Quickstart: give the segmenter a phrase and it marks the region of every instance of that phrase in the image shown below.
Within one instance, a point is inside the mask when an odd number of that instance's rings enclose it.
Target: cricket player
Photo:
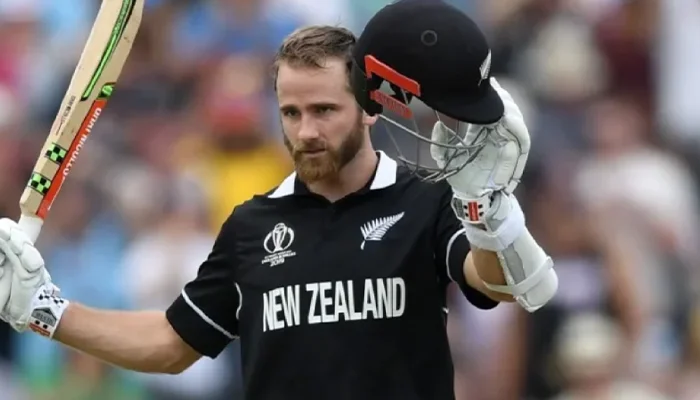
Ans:
[[[446,286],[454,281],[474,307],[490,310],[501,301],[516,301],[528,311],[536,311],[554,295],[558,283],[550,258],[529,233],[514,193],[529,152],[529,135],[521,113],[509,94],[489,76],[490,50],[475,23],[458,10],[436,0],[401,0],[385,7],[372,19],[358,40],[347,29],[325,26],[306,27],[290,35],[281,46],[275,61],[275,85],[286,144],[295,162],[295,172],[269,193],[258,195],[233,210],[196,277],[166,311],[121,312],[94,309],[63,298],[46,269],[41,255],[13,220],[0,220],[0,249],[8,258],[0,270],[0,316],[18,332],[33,331],[119,367],[140,372],[178,374],[204,356],[215,358],[232,340],[241,340],[246,400],[311,399],[454,400],[453,369],[446,331]],[[421,175],[372,147],[370,132],[386,106],[407,115],[408,97],[417,98],[440,113],[462,121],[457,131],[438,121],[429,140],[407,128],[409,134],[429,141],[436,168]],[[376,90],[386,81],[396,90],[393,96]]]

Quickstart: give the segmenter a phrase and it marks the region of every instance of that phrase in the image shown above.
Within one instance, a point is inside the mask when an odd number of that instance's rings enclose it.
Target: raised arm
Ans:
[[[236,335],[238,328],[237,313],[240,302],[239,294],[231,293],[235,264],[229,252],[231,237],[225,233],[228,222],[223,227],[208,258],[200,267],[197,278],[189,283],[167,311],[143,311],[135,312],[96,310],[64,299],[45,268],[43,259],[24,232],[11,219],[0,219],[0,251],[7,259],[0,267],[0,318],[20,333],[28,329],[121,368],[142,372],[175,374],[182,372],[204,355],[215,358]]]
[[[66,309],[56,330],[53,339],[75,349],[95,357],[107,363],[129,370],[148,373],[178,374],[196,362],[202,356],[184,342],[172,327],[162,311],[145,311],[133,312],[111,311],[92,309],[76,303],[71,303]]]
[[[512,297],[489,291],[483,283],[477,272],[472,259],[473,252],[465,234],[465,230],[460,221],[456,218],[451,206],[453,195],[451,187],[444,182],[440,182],[438,190],[440,196],[435,231],[435,253],[438,266],[438,274],[441,279],[456,283],[470,303],[480,309],[490,309],[496,306],[498,302],[507,301],[514,301]],[[499,268],[495,268],[496,274],[502,270]],[[493,283],[502,283],[498,279]]]
[[[463,274],[470,285],[493,299],[506,300],[512,297],[526,310],[533,312],[545,305],[554,295],[558,287],[558,279],[551,259],[530,234],[525,224],[525,216],[513,192],[520,182],[530,150],[530,136],[522,114],[511,95],[492,77],[489,82],[503,103],[504,113],[500,120],[489,125],[467,124],[464,130],[464,138],[441,122],[435,124],[431,138],[431,155],[441,169],[456,171],[444,177],[452,188],[453,198],[450,205],[463,228],[463,233],[474,248],[470,257],[464,257]],[[466,143],[480,143],[478,149],[457,151],[452,143],[456,138],[463,139],[457,148]]]

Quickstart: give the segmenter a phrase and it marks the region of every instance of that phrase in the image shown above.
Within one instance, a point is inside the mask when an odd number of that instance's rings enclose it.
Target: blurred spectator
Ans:
[[[518,312],[517,305],[509,304],[501,304],[495,309],[486,311],[473,308],[466,300],[461,292],[453,287],[448,293],[449,318],[447,326],[453,358],[455,363],[455,391],[457,400],[493,400],[508,399],[509,388],[504,377],[504,369],[516,366],[517,355],[502,347],[505,341],[504,337],[510,334],[513,330],[512,323],[513,313]],[[507,351],[510,356],[507,364],[497,356],[503,351]]]
[[[0,116],[0,126],[9,126],[13,127],[20,122],[26,114],[30,104],[27,90],[34,81],[33,76],[33,67],[38,51],[36,45],[40,40],[40,26],[41,8],[37,1],[5,0],[0,3],[0,36],[4,38],[0,43],[0,93],[0,101],[2,105],[2,112]]]
[[[298,27],[301,22],[295,15],[280,7],[273,7],[270,1],[246,0],[196,0],[182,3],[181,12],[174,15],[170,48],[180,64],[196,67],[220,57],[236,53],[253,53],[259,56],[271,58],[284,37]]]
[[[52,277],[61,283],[61,289],[68,297],[89,306],[111,309],[126,309],[130,306],[126,296],[125,278],[119,264],[126,245],[126,237],[123,225],[111,209],[102,207],[100,196],[78,180],[73,180],[64,186],[60,196],[52,208],[51,225],[47,226],[39,243],[46,262],[50,266]],[[81,353],[77,353],[37,335],[22,335],[16,337],[16,358],[22,383],[29,394],[51,399],[76,399],[104,397],[117,399],[136,398],[139,388],[133,381],[133,374],[116,370]]]
[[[164,191],[167,197],[161,205],[155,223],[135,236],[124,256],[124,266],[129,296],[136,308],[165,310],[187,282],[195,278],[201,261],[206,258],[215,239],[208,229],[204,199],[200,187],[185,179],[164,185],[160,182],[151,182],[149,186],[154,192]],[[150,399],[190,400],[206,398],[213,400],[230,398],[230,393],[226,393],[234,364],[226,353],[215,360],[204,357],[179,376],[145,374],[140,377],[145,383]]]
[[[595,151],[587,156],[580,167],[576,184],[584,208],[593,215],[604,216],[602,228],[611,233],[635,266],[636,275],[632,282],[644,303],[644,307],[649,319],[645,327],[639,363],[645,375],[666,375],[681,358],[681,344],[686,326],[684,315],[689,312],[690,271],[697,268],[698,207],[697,190],[687,168],[673,155],[654,147],[649,138],[652,132],[646,127],[641,109],[635,103],[619,99],[609,99],[593,107],[590,131]],[[662,204],[673,205],[668,207],[658,207]]]
[[[641,108],[644,116],[650,115],[651,108],[655,102],[653,88],[653,81],[654,77],[652,59],[658,24],[658,2],[654,0],[644,0],[624,1],[619,0],[611,2],[611,5],[595,24],[595,29],[598,47],[605,58],[609,73],[608,92],[622,93],[636,100]],[[650,123],[651,119],[644,118],[644,123]]]
[[[269,116],[265,97],[264,86],[269,79],[265,62],[254,55],[237,55],[225,59],[213,73],[200,82],[187,124],[183,126],[184,136],[176,152],[181,158],[181,163],[203,183],[207,195],[209,210],[212,216],[212,229],[218,230],[233,208],[257,194],[263,194],[281,182],[291,171],[291,161],[278,136],[269,134],[267,130],[272,126],[267,120]]]
[[[633,285],[636,274],[634,265],[620,247],[615,238],[602,229],[596,216],[581,211],[564,187],[557,186],[553,183],[544,183],[539,188],[539,195],[528,214],[531,218],[531,230],[553,258],[560,280],[559,290],[551,302],[535,313],[529,314],[519,309],[514,313],[508,325],[513,330],[502,340],[499,361],[503,386],[510,391],[507,396],[497,398],[547,399],[559,395],[566,388],[564,378],[556,364],[556,337],[561,334],[568,319],[580,314],[594,312],[608,316],[621,326],[625,349],[621,354],[628,354],[635,349],[640,332],[643,317],[640,302]],[[624,375],[628,374],[633,360],[618,360],[620,366],[615,370]]]
[[[624,337],[619,330],[618,326],[608,318],[598,314],[593,313],[578,315],[567,320],[562,330],[556,339],[556,360],[568,384],[568,388],[554,400],[589,400],[602,399],[629,400],[671,400],[650,386],[620,378],[618,371],[622,353],[625,347],[623,343]]]
[[[653,50],[654,67],[658,74],[658,79],[654,82],[657,92],[657,108],[653,115],[659,118],[658,124],[664,128],[670,139],[682,145],[689,144],[696,153],[700,132],[700,115],[697,111],[698,107],[697,95],[700,91],[700,78],[696,73],[700,68],[700,42],[696,39],[700,37],[700,4],[693,0],[676,0],[674,1],[658,1],[659,20],[656,39]]]
[[[693,310],[690,316],[690,327],[686,339],[687,350],[684,354],[683,364],[680,369],[679,383],[677,388],[671,392],[680,400],[691,400],[696,398],[700,392],[700,381],[698,378],[700,375],[700,310],[696,306]]]

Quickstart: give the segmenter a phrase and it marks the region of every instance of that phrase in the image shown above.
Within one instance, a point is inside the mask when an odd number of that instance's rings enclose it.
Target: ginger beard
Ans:
[[[340,170],[355,157],[363,145],[365,138],[361,112],[351,130],[346,134],[338,147],[334,148],[328,143],[321,139],[302,141],[292,144],[286,135],[284,135],[284,142],[294,161],[296,173],[299,179],[306,184],[327,180],[337,179]],[[323,154],[309,154],[308,152],[324,150]]]

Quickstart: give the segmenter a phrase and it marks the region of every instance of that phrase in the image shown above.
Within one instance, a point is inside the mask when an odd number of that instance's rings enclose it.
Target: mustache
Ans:
[[[295,145],[293,149],[294,153],[298,153],[316,151],[322,151],[327,149],[327,145],[323,141],[317,140],[312,140],[310,141],[300,142]]]

